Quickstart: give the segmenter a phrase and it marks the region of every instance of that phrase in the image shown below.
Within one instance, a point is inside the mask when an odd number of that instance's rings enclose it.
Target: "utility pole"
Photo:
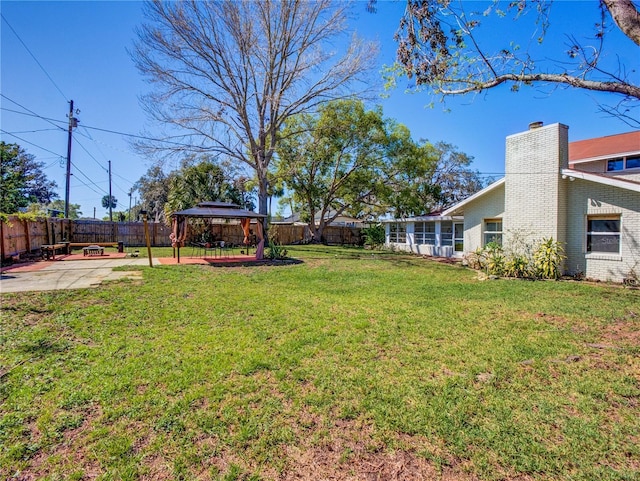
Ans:
[[[128,222],[131,222],[131,202],[132,198],[133,188],[131,188],[128,194],[129,198],[129,207],[128,218]]]
[[[109,159],[108,164],[109,171],[108,169],[109,177],[109,214],[110,222],[113,222],[112,211],[113,200],[112,193],[112,185],[111,166],[111,162]]]
[[[66,166],[66,179],[65,198],[64,217],[69,219],[69,208],[70,188],[71,166],[72,133],[72,129],[77,127],[78,121],[73,115],[74,113],[74,102],[72,99],[70,102],[68,133],[67,159]]]

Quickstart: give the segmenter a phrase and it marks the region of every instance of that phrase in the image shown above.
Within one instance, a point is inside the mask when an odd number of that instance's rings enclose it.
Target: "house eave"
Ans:
[[[443,215],[462,215],[464,211],[463,207],[469,203],[483,196],[501,186],[505,183],[505,177],[493,183],[488,186],[456,204],[447,209],[443,211]]]
[[[462,220],[462,216],[448,215],[433,215],[431,216],[416,216],[412,217],[400,218],[386,219],[379,222],[383,223],[383,224],[387,223],[408,222],[414,222],[437,221],[455,221]]]
[[[586,172],[572,169],[561,169],[562,177],[570,180],[579,179],[605,185],[632,191],[636,192],[640,192],[640,183],[609,176],[605,176]]]

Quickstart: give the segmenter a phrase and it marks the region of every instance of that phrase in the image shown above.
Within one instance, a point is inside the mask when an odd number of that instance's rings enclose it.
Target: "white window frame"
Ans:
[[[454,222],[453,225],[453,240],[454,252],[464,252],[464,223],[460,222]],[[456,229],[457,225],[461,227],[461,236],[459,237],[456,236]],[[457,244],[461,246],[461,249],[456,249]]]
[[[492,218],[488,219],[484,219],[483,224],[483,232],[482,245],[485,246],[490,242],[495,242],[502,246],[503,242],[503,220],[500,218]],[[488,230],[488,224],[499,224],[499,230]],[[498,237],[498,240],[487,241],[487,235],[492,235]]]
[[[453,247],[453,242],[454,230],[452,221],[442,221],[440,224],[440,246],[449,246]],[[445,231],[445,226],[450,227],[450,231],[448,232]]]
[[[631,170],[635,171],[640,169],[640,167],[630,167],[626,164],[629,160],[636,161],[640,159],[640,155],[633,155],[617,158],[612,158],[607,160],[606,167],[606,172],[619,172],[627,170]],[[621,167],[619,168],[610,168],[611,163],[620,163]]]
[[[390,223],[389,228],[389,242],[392,243],[402,243],[402,244],[406,243],[406,234],[407,228],[406,223],[397,222],[395,223]]]
[[[428,221],[424,222],[414,222],[414,240],[416,244],[423,244],[436,245],[436,226],[434,221]],[[432,227],[433,230],[427,230],[427,226]]]
[[[585,244],[585,252],[589,255],[605,255],[618,256],[621,254],[622,242],[622,220],[621,215],[612,214],[614,215],[587,215],[585,233],[586,231]],[[617,243],[618,247],[617,251],[593,250],[593,245],[590,241],[590,237],[595,235],[605,237],[617,238]],[[598,221],[596,220],[605,221],[614,221],[618,222],[618,232],[612,232],[596,230],[590,230],[590,225],[591,221]]]

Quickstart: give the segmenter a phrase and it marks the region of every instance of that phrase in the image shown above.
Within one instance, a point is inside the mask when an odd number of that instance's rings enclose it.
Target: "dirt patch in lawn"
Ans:
[[[602,338],[603,342],[624,347],[640,346],[640,314],[634,311],[630,311],[622,318],[616,319],[611,323],[604,326],[602,330]]]
[[[450,460],[447,466],[440,469],[427,459],[417,454],[418,450],[434,450],[433,446],[425,439],[409,436],[404,436],[396,441],[403,447],[390,450],[385,448],[380,442],[372,441],[370,429],[351,421],[340,421],[330,430],[329,439],[318,446],[286,446],[285,453],[288,459],[288,468],[281,478],[286,481],[310,481],[320,479],[348,481],[416,480],[436,480],[447,481],[452,480],[470,481],[478,479],[463,469],[464,465],[456,460]]]

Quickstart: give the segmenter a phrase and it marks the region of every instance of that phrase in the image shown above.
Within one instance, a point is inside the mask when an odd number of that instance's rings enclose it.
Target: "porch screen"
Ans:
[[[414,228],[414,235],[416,244],[426,244],[435,245],[435,222],[416,222]]]

